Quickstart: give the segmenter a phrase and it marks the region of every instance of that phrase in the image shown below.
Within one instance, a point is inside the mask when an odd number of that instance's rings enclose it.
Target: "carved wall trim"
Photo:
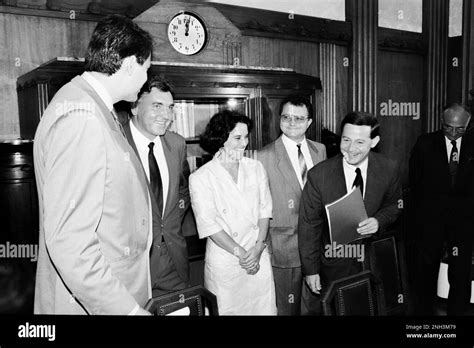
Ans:
[[[448,48],[449,0],[423,0],[423,32],[427,41],[428,51],[425,60],[426,72],[425,89],[426,103],[424,131],[431,132],[438,130],[441,124],[441,120],[442,110],[446,103],[447,97],[446,86],[447,88],[447,64]]]

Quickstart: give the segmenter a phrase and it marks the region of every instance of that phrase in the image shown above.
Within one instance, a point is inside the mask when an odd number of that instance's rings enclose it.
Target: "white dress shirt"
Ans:
[[[453,147],[450,140],[445,136],[445,140],[447,151],[447,156],[448,162],[449,164],[452,149]],[[461,150],[461,143],[462,137],[461,137],[456,140],[456,145],[458,152],[458,161],[459,161]]]
[[[343,168],[345,179],[347,192],[351,192],[353,184],[356,177],[356,168],[360,168],[363,181],[363,196],[364,198],[366,193],[367,179],[368,157],[357,166],[352,165],[346,162],[344,158],[342,159],[343,163]]]
[[[298,158],[298,150],[297,145],[298,143],[288,137],[283,133],[282,140],[284,145],[291,162],[301,188],[305,187],[304,186],[303,181],[301,175],[301,171]],[[305,137],[301,143],[301,151],[303,155],[307,168],[307,172],[313,167],[313,163],[309,148]]]
[[[158,136],[154,139],[150,140],[141,133],[135,126],[133,120],[130,123],[131,132],[147,177],[150,182],[149,164],[148,157],[149,149],[148,144],[153,141],[155,144],[153,151],[156,160],[159,168],[162,183],[163,193],[163,208],[162,215],[165,210],[167,197],[169,189],[169,173],[167,164],[163,149],[162,141],[160,136]]]

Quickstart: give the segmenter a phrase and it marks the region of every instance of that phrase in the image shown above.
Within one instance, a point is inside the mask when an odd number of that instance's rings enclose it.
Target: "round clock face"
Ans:
[[[187,12],[181,12],[174,17],[170,22],[168,28],[168,37],[171,44],[175,50],[184,55],[193,55],[201,51],[205,46],[207,39],[207,33],[203,21],[194,14]]]

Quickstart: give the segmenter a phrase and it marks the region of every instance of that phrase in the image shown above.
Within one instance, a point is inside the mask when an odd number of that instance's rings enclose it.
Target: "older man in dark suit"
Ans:
[[[473,223],[473,200],[471,188],[473,179],[474,144],[473,137],[465,132],[470,120],[470,112],[461,104],[452,104],[443,111],[442,130],[420,136],[412,151],[410,162],[410,186],[414,196],[415,234],[417,249],[417,310],[418,314],[433,314],[433,307],[436,295],[438,272],[444,248],[447,247],[449,260],[448,277],[450,288],[448,299],[448,314],[463,314],[468,307],[471,293],[471,264]]]
[[[308,99],[298,96],[291,96],[282,101],[280,108],[280,127],[283,134],[277,139],[263,148],[258,154],[258,158],[262,163],[267,171],[273,204],[273,217],[270,222],[271,258],[273,269],[276,292],[278,315],[290,315],[309,314],[312,309],[312,299],[311,292],[302,287],[303,283],[297,237],[298,213],[301,194],[306,180],[307,171],[326,158],[325,145],[306,139],[305,134],[312,122],[312,106]],[[303,296],[303,305],[300,304]]]
[[[181,231],[182,221],[190,203],[188,185],[189,167],[186,157],[186,150],[185,139],[181,136],[167,130],[172,121],[174,104],[171,88],[166,81],[157,76],[149,78],[140,91],[137,102],[132,107],[132,120],[124,125],[125,134],[130,144],[138,155],[149,180],[150,190],[153,194],[152,204],[153,226],[153,245],[150,256],[152,289],[154,297],[182,289],[188,286],[189,276],[189,265],[185,239]]]
[[[363,235],[382,233],[388,226],[396,220],[400,213],[398,206],[401,198],[401,189],[397,164],[380,154],[371,152],[380,140],[379,133],[379,124],[376,118],[371,114],[359,112],[351,112],[341,122],[341,154],[320,163],[308,172],[308,181],[303,191],[300,206],[298,234],[301,259],[306,281],[313,292],[317,293],[321,291],[326,292],[331,282],[344,277],[357,273],[361,270],[361,264],[355,256],[342,258],[326,257],[324,250],[330,243],[325,205],[339,199],[354,187],[359,187],[362,193],[366,210],[369,218],[360,222],[357,232]]]

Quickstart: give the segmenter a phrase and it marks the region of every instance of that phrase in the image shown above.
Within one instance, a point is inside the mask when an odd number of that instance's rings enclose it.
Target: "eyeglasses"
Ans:
[[[466,127],[454,127],[449,125],[443,124],[443,128],[448,131],[453,131],[462,132],[466,131]]]
[[[308,117],[295,116],[289,115],[283,114],[285,115],[281,115],[281,121],[285,123],[289,123],[293,120],[295,123],[300,124],[304,123],[308,118]]]

